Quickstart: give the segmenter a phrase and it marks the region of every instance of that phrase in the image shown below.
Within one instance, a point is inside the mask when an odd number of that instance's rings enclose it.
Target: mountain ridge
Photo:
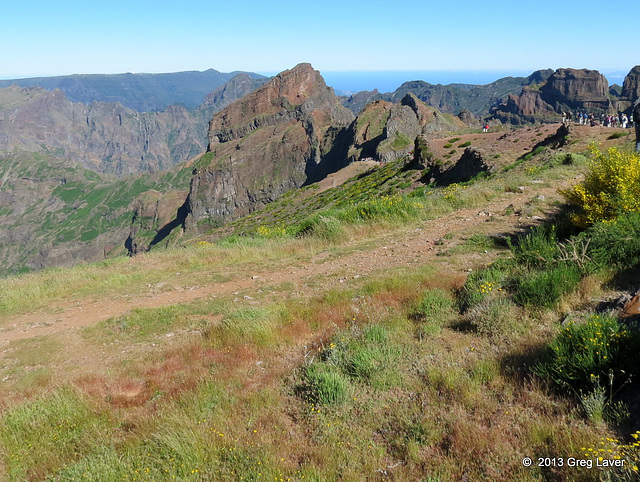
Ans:
[[[254,79],[266,78],[258,73],[238,71],[227,73],[220,72],[214,69],[203,71],[189,71],[170,73],[152,73],[93,74],[78,74],[62,76],[0,80],[0,88],[16,85],[23,87],[40,87],[50,90],[60,89],[73,102],[91,103],[92,101],[119,102],[125,106],[140,112],[157,111],[162,110],[173,104],[180,105],[193,110],[203,103],[207,95],[239,74],[245,74]]]

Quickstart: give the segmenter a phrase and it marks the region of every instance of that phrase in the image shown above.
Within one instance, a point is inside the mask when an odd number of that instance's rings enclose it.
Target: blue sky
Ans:
[[[170,1],[127,0],[92,1],[61,0],[31,0],[11,2],[3,6],[0,33],[0,78],[59,75],[80,73],[159,72],[214,69],[226,72],[240,70],[274,73],[307,61],[321,71],[460,71],[461,80],[466,71],[526,72],[544,68],[572,67],[597,69],[603,72],[626,72],[640,62],[629,20],[640,17],[640,1],[620,0],[612,3],[592,0],[485,1],[373,0],[306,2],[283,0],[230,2],[192,0]]]

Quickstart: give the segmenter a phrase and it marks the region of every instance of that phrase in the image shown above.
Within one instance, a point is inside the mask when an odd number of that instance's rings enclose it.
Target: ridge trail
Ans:
[[[557,193],[557,187],[537,187],[524,193],[508,193],[480,207],[457,210],[437,219],[425,221],[418,228],[412,227],[389,233],[385,233],[367,241],[367,246],[359,247],[363,240],[351,240],[344,246],[357,250],[335,255],[325,251],[318,254],[309,262],[303,264],[287,262],[285,266],[276,270],[256,271],[253,277],[197,286],[176,286],[172,291],[144,293],[134,297],[120,297],[108,299],[75,301],[71,304],[60,302],[49,307],[49,312],[36,312],[7,316],[0,331],[0,349],[13,341],[48,335],[61,335],[67,338],[70,334],[108,319],[121,316],[134,309],[157,308],[213,297],[233,295],[240,291],[260,289],[260,285],[287,282],[293,282],[298,290],[304,290],[306,281],[316,276],[334,278],[333,282],[340,283],[389,269],[406,266],[425,266],[437,254],[449,248],[451,243],[439,245],[434,244],[448,233],[462,233],[492,219],[490,230],[483,230],[488,234],[497,234],[519,230],[522,226],[535,223],[536,219],[502,214],[512,204],[516,211],[529,200],[540,194],[549,197]],[[476,262],[482,261],[482,256],[477,255]]]

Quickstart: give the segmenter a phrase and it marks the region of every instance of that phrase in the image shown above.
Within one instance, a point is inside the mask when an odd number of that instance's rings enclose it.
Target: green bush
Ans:
[[[305,374],[306,388],[306,392],[308,400],[319,405],[333,405],[345,402],[349,397],[350,387],[348,379],[335,367],[331,365],[323,363],[314,363],[306,368]]]
[[[619,138],[624,137],[629,135],[629,132],[615,132],[608,137],[608,140],[618,139]]]
[[[614,266],[630,267],[640,263],[640,213],[629,213],[618,217],[615,221],[604,223],[597,223],[580,234],[577,239],[584,243],[589,243],[587,253],[591,262],[599,268]]]
[[[574,290],[581,279],[581,274],[578,268],[572,265],[560,264],[552,268],[547,269],[543,271],[533,271],[522,274],[516,279],[514,297],[515,301],[524,306],[542,306],[551,308],[559,301],[560,297]]]
[[[517,312],[518,308],[509,298],[502,296],[488,299],[470,309],[467,314],[467,318],[470,324],[478,334],[494,340],[503,339],[522,332],[523,328]]]
[[[471,145],[471,142],[469,141],[467,141],[458,145],[458,148],[462,148],[467,147]]]
[[[347,235],[341,222],[333,216],[317,214],[299,224],[297,235],[300,236],[311,236],[329,241],[338,241],[344,238]]]
[[[555,226],[550,228],[540,227],[534,227],[529,234],[520,238],[515,246],[512,246],[515,260],[520,264],[528,267],[539,268],[543,268],[552,264],[559,254],[558,243]]]
[[[546,360],[533,367],[534,373],[548,380],[559,389],[570,387],[576,394],[584,391],[591,392],[594,385],[598,386],[609,386],[613,383],[621,384],[626,382],[627,378],[637,371],[636,352],[638,345],[638,335],[631,332],[621,323],[611,316],[593,315],[584,323],[569,322],[549,345]]]
[[[502,290],[502,286],[506,280],[510,269],[508,263],[496,263],[481,270],[472,272],[468,277],[463,287],[458,294],[458,298],[461,310],[466,310],[482,302]]]

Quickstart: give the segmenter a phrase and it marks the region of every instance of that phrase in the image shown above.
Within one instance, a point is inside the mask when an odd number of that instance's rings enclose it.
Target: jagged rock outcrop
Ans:
[[[185,216],[184,205],[188,192],[178,190],[163,194],[155,190],[150,190],[140,195],[133,203],[133,216],[129,236],[125,242],[125,246],[131,255],[147,251],[160,241],[164,240],[175,228],[183,224]]]
[[[635,102],[640,96],[640,65],[633,67],[627,75],[624,80],[620,97],[631,102]]]
[[[60,90],[50,92],[36,87],[21,88],[14,86],[0,90],[0,154],[19,150],[31,152],[41,152],[80,163],[84,167],[94,171],[123,175],[136,172],[165,170],[204,151],[206,147],[206,125],[182,107],[171,106],[163,112],[151,113],[139,113],[116,103],[94,102],[88,105],[69,101]]]
[[[640,65],[632,68],[625,78],[623,83],[618,102],[617,108],[620,112],[624,112],[628,115],[632,115],[634,105],[637,100],[640,99]]]
[[[321,75],[308,64],[300,64],[294,68],[281,73],[255,91],[231,104],[215,115],[210,122],[208,152],[193,176],[186,205],[185,229],[191,230],[199,226],[210,227],[244,215],[273,200],[288,190],[319,179],[343,166],[346,159],[344,151],[341,147],[345,129],[353,119],[353,115],[339,103],[331,88],[327,87]]]
[[[455,116],[443,113],[427,105],[412,94],[407,94],[396,104],[385,101],[374,101],[365,108],[350,127],[351,144],[348,154],[351,161],[360,160],[370,158],[384,162],[391,161],[407,155],[413,148],[415,139],[420,135],[428,135],[444,131],[455,132],[467,126]]]
[[[482,173],[490,174],[495,171],[496,165],[488,161],[482,151],[474,147],[467,147],[459,160],[453,165],[445,168],[441,162],[430,160],[425,169],[424,181],[431,184],[435,184],[441,186],[446,186],[455,183],[466,182]]]
[[[468,109],[464,109],[460,112],[459,112],[457,116],[461,121],[470,126],[475,126],[479,124],[479,119],[474,116]]]
[[[608,94],[609,88],[606,78],[596,70],[558,69],[541,84],[523,87],[520,95],[509,95],[506,101],[491,110],[492,118],[506,123],[517,124],[541,122],[557,122],[563,111],[575,111],[580,110],[592,112],[597,114],[614,111],[616,107],[609,98]]]

